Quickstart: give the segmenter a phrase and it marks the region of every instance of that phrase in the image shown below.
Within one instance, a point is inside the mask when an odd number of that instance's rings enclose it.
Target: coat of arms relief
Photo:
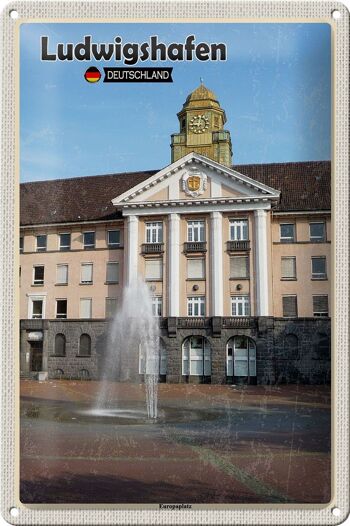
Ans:
[[[197,197],[205,192],[207,185],[207,178],[206,174],[202,173],[199,169],[195,167],[191,167],[182,177],[182,190],[188,195],[192,197]]]

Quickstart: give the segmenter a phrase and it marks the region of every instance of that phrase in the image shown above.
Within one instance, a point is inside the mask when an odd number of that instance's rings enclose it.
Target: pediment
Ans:
[[[115,206],[137,205],[143,203],[161,203],[168,202],[172,204],[178,202],[209,201],[217,199],[231,199],[275,200],[279,198],[279,192],[236,171],[196,153],[191,153],[173,163],[141,183],[133,187],[112,201]]]

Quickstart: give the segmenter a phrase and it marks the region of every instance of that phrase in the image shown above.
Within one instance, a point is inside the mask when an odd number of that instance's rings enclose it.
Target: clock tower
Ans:
[[[171,136],[171,162],[175,161],[191,152],[197,152],[226,166],[232,167],[232,148],[230,132],[224,129],[226,121],[225,111],[221,108],[219,103],[215,94],[202,84],[188,96],[181,111],[177,114],[180,126],[180,132]]]

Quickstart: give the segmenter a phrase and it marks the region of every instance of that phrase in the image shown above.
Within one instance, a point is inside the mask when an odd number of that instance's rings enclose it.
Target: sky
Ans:
[[[331,159],[331,27],[326,24],[145,24],[31,24],[22,24],[20,34],[20,160],[21,182],[123,172],[160,169],[170,164],[170,135],[179,131],[177,116],[188,94],[198,86],[202,77],[206,86],[215,92],[227,116],[226,128],[231,132],[234,164],[286,162]],[[166,43],[183,42],[188,34],[195,34],[197,42],[224,42],[227,47],[227,60],[218,62],[142,62],[135,66],[173,66],[173,83],[87,83],[83,76],[88,67],[121,67],[123,63],[97,61],[45,62],[40,60],[40,36],[49,36],[50,50],[54,50],[58,42],[82,42],[84,35],[92,35],[94,43],[113,42],[117,34],[126,42],[147,42],[150,35],[158,35],[158,39]]]

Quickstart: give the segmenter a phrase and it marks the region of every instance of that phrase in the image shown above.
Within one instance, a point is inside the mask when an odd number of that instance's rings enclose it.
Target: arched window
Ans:
[[[245,336],[235,336],[228,341],[226,348],[226,375],[229,377],[238,377],[247,378],[256,377],[256,347],[255,343],[252,339]]]
[[[167,373],[167,351],[164,343],[160,338],[160,351],[159,370],[159,374],[163,376],[165,376]]]
[[[167,357],[166,348],[163,341],[159,337],[158,342],[158,347],[150,345],[149,352],[150,354],[147,360],[147,348],[143,342],[139,344],[139,374],[146,374],[147,371],[150,374],[158,374],[163,376],[167,374],[166,372],[167,368]]]
[[[316,338],[313,349],[313,355],[314,359],[325,360],[330,360],[331,356],[330,339],[325,333],[317,333]]]
[[[64,371],[63,370],[58,368],[54,370],[53,377],[56,379],[62,379],[64,375]]]
[[[284,350],[282,358],[284,359],[291,360],[295,360],[299,359],[299,351],[298,338],[296,335],[292,334],[287,334],[284,339]]]
[[[91,356],[91,337],[87,334],[83,334],[80,336],[79,349],[79,356]]]
[[[189,376],[187,375],[196,376],[211,376],[211,348],[208,340],[201,336],[192,336],[185,339],[182,346],[182,375]]]
[[[64,335],[65,334],[57,333],[55,337],[54,350],[54,354],[57,356],[65,356],[66,354],[66,339]]]

